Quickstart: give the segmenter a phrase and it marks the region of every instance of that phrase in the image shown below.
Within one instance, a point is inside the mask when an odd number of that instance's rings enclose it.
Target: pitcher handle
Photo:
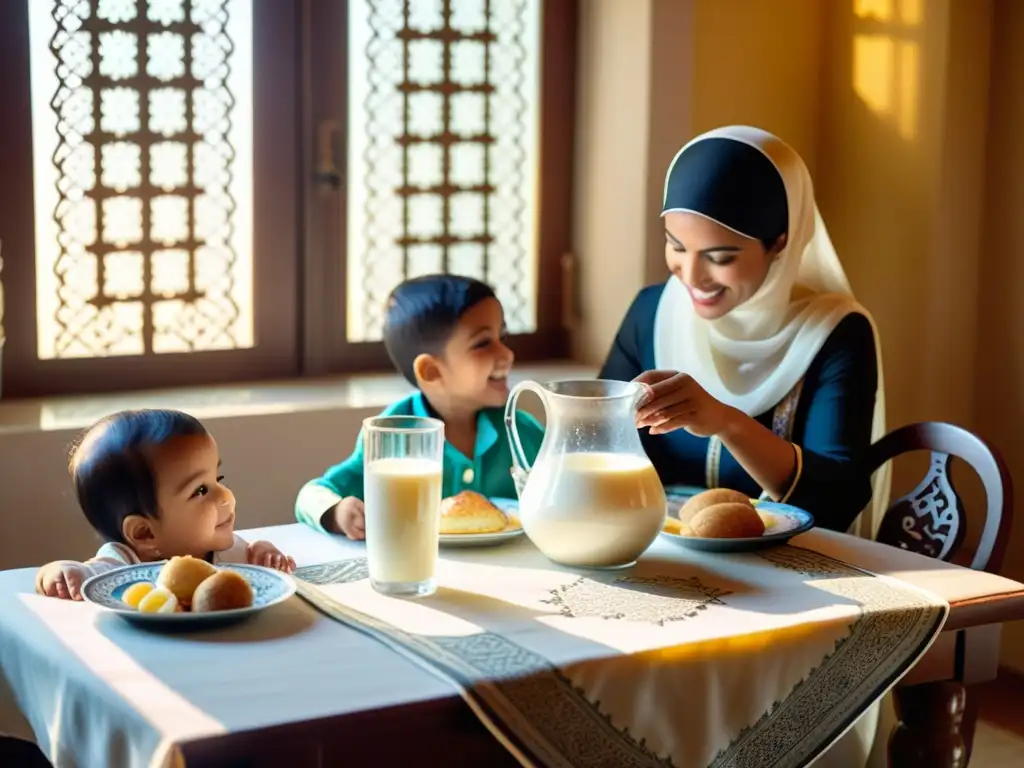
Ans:
[[[518,398],[525,391],[531,391],[538,395],[546,408],[545,389],[539,384],[532,381],[523,381],[516,385],[511,391],[506,404],[505,415],[505,424],[512,460],[512,466],[511,471],[516,488],[517,495],[521,495],[529,473],[532,468],[527,459],[520,440],[516,418]]]

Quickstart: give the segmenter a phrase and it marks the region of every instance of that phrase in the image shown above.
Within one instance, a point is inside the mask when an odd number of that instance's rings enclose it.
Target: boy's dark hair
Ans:
[[[401,283],[390,294],[385,314],[383,333],[384,344],[395,368],[413,385],[417,386],[413,362],[421,354],[440,355],[444,349],[461,317],[470,309],[486,299],[496,297],[493,289],[479,280],[464,276],[440,274],[414,278]]]
[[[159,514],[155,477],[146,454],[146,449],[166,442],[175,437],[209,434],[204,426],[192,416],[175,410],[137,410],[118,412],[102,419],[84,432],[71,448],[69,468],[78,502],[91,526],[106,540],[123,543],[122,525],[126,517],[136,514],[155,519]]]

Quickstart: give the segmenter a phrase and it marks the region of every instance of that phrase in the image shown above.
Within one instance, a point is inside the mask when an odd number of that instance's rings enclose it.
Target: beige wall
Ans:
[[[694,105],[691,131],[695,134],[728,124],[754,124],[785,139],[804,159],[813,176],[817,166],[823,56],[822,25],[826,9],[837,4],[818,0],[720,0],[709,2],[698,0],[695,4],[697,34],[693,35],[694,53]]]
[[[826,17],[827,79],[825,83],[816,181],[821,209],[859,299],[874,313],[883,339],[890,424],[938,418],[972,424],[973,354],[979,262],[988,80],[988,58],[991,3],[944,0],[877,0],[859,5],[873,8],[875,13],[858,15],[852,2],[829,3]]]
[[[574,245],[582,262],[578,274],[582,317],[575,340],[577,356],[592,361],[601,359],[632,294],[645,283],[643,249],[636,246],[645,240],[648,135],[647,130],[650,101],[650,73],[647,57],[636,53],[650,50],[652,1],[621,2],[582,3],[580,69],[587,74],[580,78],[577,101],[579,127],[576,145]]]

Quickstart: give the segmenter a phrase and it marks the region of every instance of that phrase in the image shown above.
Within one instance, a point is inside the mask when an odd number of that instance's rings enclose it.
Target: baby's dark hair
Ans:
[[[421,354],[440,355],[449,340],[458,322],[467,311],[488,298],[496,298],[494,290],[485,283],[470,277],[442,274],[419,277],[403,282],[392,291],[387,304],[383,332],[384,344],[395,368],[413,385],[417,385],[413,362]]]
[[[125,543],[122,532],[125,517],[135,514],[156,519],[159,513],[155,477],[147,455],[147,449],[160,445],[175,437],[205,435],[209,433],[198,420],[187,414],[172,410],[136,410],[118,412],[102,419],[85,431],[71,448],[69,466],[78,502],[91,526],[107,541]]]

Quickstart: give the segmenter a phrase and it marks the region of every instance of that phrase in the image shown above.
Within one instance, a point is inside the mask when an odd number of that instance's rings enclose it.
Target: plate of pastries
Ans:
[[[440,546],[447,547],[493,546],[506,543],[523,535],[523,528],[515,512],[518,508],[517,501],[509,499],[491,499],[472,491],[464,491],[441,501]]]
[[[156,563],[143,563],[115,569],[93,576],[83,584],[82,593],[84,599],[114,612],[131,621],[144,624],[204,626],[221,625],[248,617],[290,598],[296,591],[295,581],[288,575],[262,566],[239,564],[213,565],[200,558],[183,556]]]
[[[731,490],[718,488],[699,492],[686,498],[674,513],[670,512],[662,532],[663,536],[685,547],[704,551],[727,552],[749,551],[783,544],[814,526],[813,516],[804,510],[785,504],[748,498],[746,494]]]

